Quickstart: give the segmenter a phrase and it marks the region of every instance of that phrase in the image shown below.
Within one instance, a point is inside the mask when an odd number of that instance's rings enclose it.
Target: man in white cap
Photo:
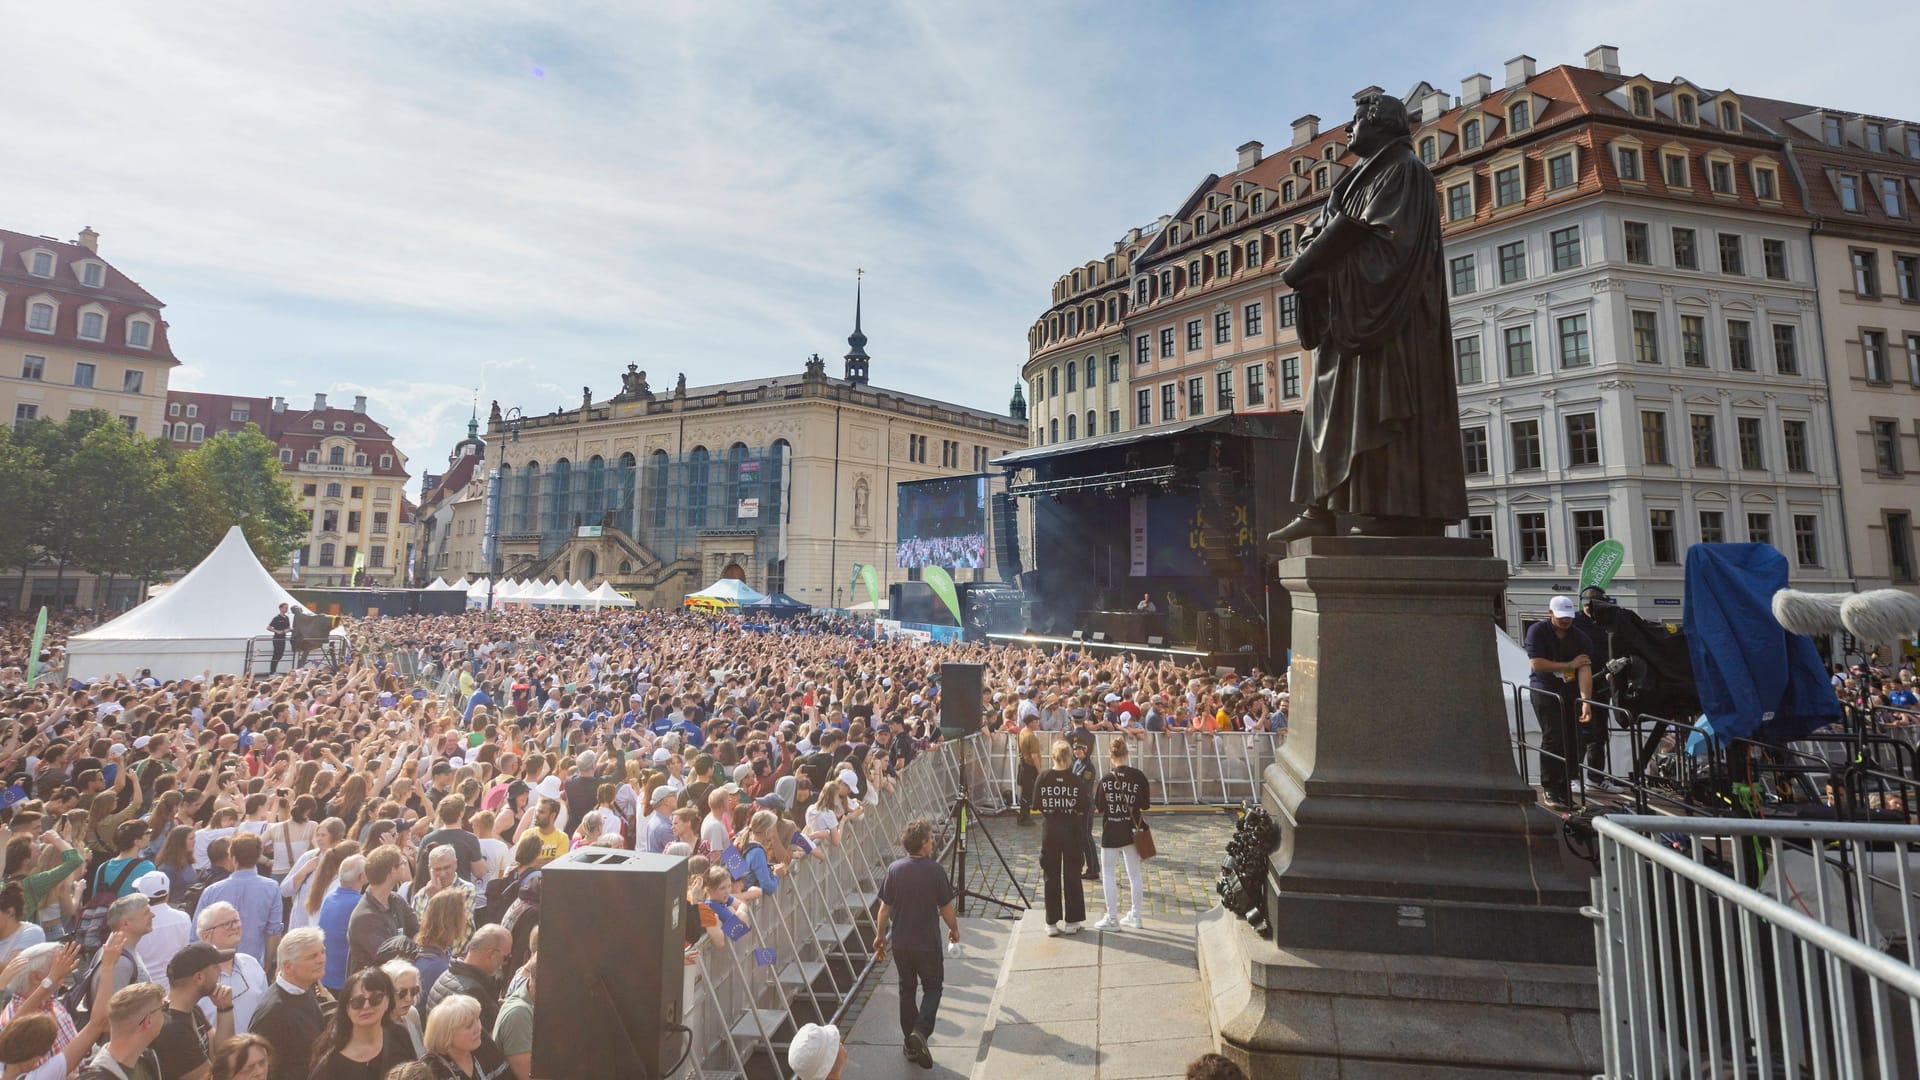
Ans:
[[[808,1023],[800,1028],[795,1034],[789,1048],[789,1063],[796,1080],[841,1080],[842,1072],[848,1057],[837,1026]]]
[[[133,947],[133,952],[157,982],[166,985],[165,973],[171,960],[192,938],[192,920],[187,914],[169,905],[171,881],[163,871],[151,871],[135,879],[135,891],[148,897],[153,920],[152,927]]]
[[[1534,624],[1526,633],[1525,646],[1531,667],[1530,688],[1541,730],[1540,773],[1545,803],[1550,810],[1563,811],[1570,808],[1571,798],[1568,762],[1579,762],[1578,727],[1573,720],[1576,715],[1584,722],[1591,718],[1589,702],[1593,697],[1592,643],[1574,624],[1576,606],[1571,596],[1557,595],[1550,600],[1550,619]]]

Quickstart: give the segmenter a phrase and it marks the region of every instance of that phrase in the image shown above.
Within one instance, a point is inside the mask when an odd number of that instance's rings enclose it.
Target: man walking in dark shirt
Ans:
[[[1583,721],[1590,719],[1590,707],[1583,702],[1592,697],[1592,645],[1586,635],[1574,626],[1575,605],[1571,596],[1554,596],[1550,603],[1551,620],[1536,623],[1527,632],[1525,645],[1531,668],[1530,689],[1542,736],[1540,771],[1546,806],[1557,811],[1568,809],[1571,801],[1569,762],[1577,768],[1579,757],[1577,716]]]
[[[900,1018],[906,1058],[929,1070],[934,1063],[927,1042],[933,1030],[944,984],[944,958],[938,931],[939,920],[946,922],[949,942],[958,945],[959,935],[954,892],[943,868],[930,857],[934,826],[924,818],[911,821],[903,831],[902,846],[907,855],[891,864],[879,889],[880,908],[876,919],[875,942],[876,960],[883,959],[891,948],[900,981]],[[916,982],[924,994],[916,1007]]]

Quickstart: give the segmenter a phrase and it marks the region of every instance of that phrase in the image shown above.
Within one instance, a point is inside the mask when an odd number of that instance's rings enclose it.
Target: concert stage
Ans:
[[[1152,621],[1164,642],[1126,646],[1142,652],[1171,647],[1195,656],[1224,655],[1269,664],[1286,653],[1291,613],[1262,540],[1298,513],[1288,493],[1301,422],[1299,413],[1224,414],[1163,427],[1029,448],[990,462],[1008,473],[1010,495],[1032,500],[1034,570],[1021,578],[1032,613],[1028,634],[1068,642],[1075,631],[1090,639],[1098,627],[1082,624],[1084,612],[1102,624]],[[1145,596],[1155,607],[1151,620],[1127,620]]]

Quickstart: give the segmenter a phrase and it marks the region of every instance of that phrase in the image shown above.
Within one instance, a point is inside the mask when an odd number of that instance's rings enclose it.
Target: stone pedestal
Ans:
[[[1515,1018],[1536,1006],[1486,990],[1464,1000],[1414,990],[1440,965],[1468,985],[1593,985],[1594,930],[1578,911],[1587,900],[1590,868],[1570,855],[1560,837],[1560,820],[1537,805],[1534,791],[1520,781],[1503,705],[1492,619],[1508,573],[1483,542],[1457,539],[1330,537],[1295,542],[1279,569],[1294,610],[1289,735],[1263,779],[1262,802],[1281,827],[1282,840],[1270,863],[1272,951],[1258,969],[1222,961],[1208,973],[1216,1030],[1229,1052],[1256,1065],[1255,1076],[1357,1075],[1305,1069],[1308,1062],[1346,1060],[1345,1041],[1288,1019],[1304,999],[1372,1025],[1405,1023],[1407,1036],[1360,1056],[1416,1072],[1480,1067],[1459,1055],[1477,1043],[1473,1032],[1519,1032]],[[1224,1015],[1221,995],[1252,979],[1245,1007]],[[1583,1012],[1597,1007],[1555,990],[1556,1009]],[[1587,1061],[1552,1052],[1574,1072],[1598,1068],[1597,1046]],[[1204,939],[1227,928],[1203,928],[1203,949],[1225,958],[1232,950]],[[1486,1067],[1553,1072],[1544,1065],[1494,1064]],[[1430,1028],[1454,1033],[1444,1040],[1418,1034]]]

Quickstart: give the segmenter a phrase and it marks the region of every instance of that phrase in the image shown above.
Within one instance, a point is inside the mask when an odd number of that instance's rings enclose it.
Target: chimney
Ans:
[[[1491,92],[1490,76],[1476,73],[1463,79],[1462,86],[1461,105],[1466,106],[1471,106],[1476,104]]]
[[[1380,86],[1369,86],[1353,94],[1353,101],[1357,103],[1367,98],[1371,97],[1384,95],[1385,91]]]
[[[76,242],[90,252],[97,254],[99,234],[88,225],[79,232]]]
[[[271,399],[271,411],[276,414],[282,414],[285,412],[286,404],[284,397],[276,396]]]
[[[1259,163],[1263,156],[1263,144],[1258,141],[1248,141],[1237,148],[1238,160],[1236,171],[1244,171]]]
[[[1436,90],[1428,93],[1420,102],[1420,118],[1422,123],[1432,123],[1447,111],[1450,104],[1450,96],[1443,91]]]
[[[324,411],[327,407],[327,395],[324,393],[316,393],[314,399],[313,411]]]
[[[356,395],[354,398],[353,411],[364,415],[367,411],[367,398],[363,395]]]
[[[1619,65],[1617,47],[1606,45],[1599,45],[1585,53],[1585,66],[1590,69],[1613,75],[1622,74]]]
[[[1534,76],[1536,63],[1535,59],[1524,54],[1505,62],[1505,89],[1521,85]]]
[[[1290,145],[1295,148],[1302,146],[1316,138],[1319,133],[1319,126],[1320,118],[1312,113],[1299,118],[1292,122],[1292,141]]]

